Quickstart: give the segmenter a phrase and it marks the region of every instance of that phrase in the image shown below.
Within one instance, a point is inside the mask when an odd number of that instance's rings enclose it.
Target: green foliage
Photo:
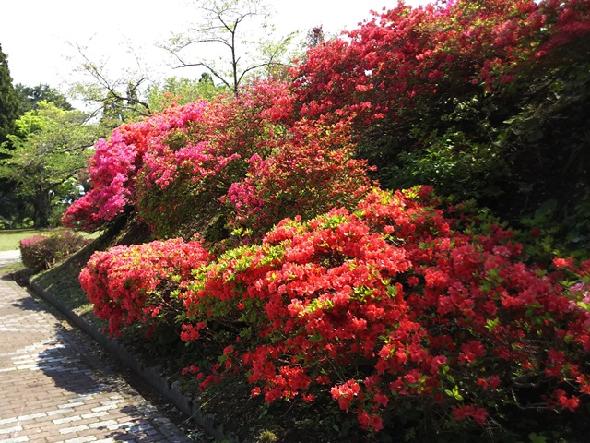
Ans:
[[[503,177],[510,172],[497,145],[469,139],[470,135],[462,131],[456,131],[450,128],[446,133],[439,135],[435,133],[424,139],[425,149],[418,151],[401,152],[398,157],[403,167],[395,165],[388,169],[389,175],[395,173],[397,178],[412,183],[432,183],[443,190],[448,195],[453,195],[463,198],[475,197],[492,199],[502,193],[499,185]]]
[[[15,88],[19,101],[19,116],[25,113],[38,108],[40,102],[50,102],[59,108],[69,111],[74,109],[68,101],[66,97],[59,91],[46,84],[42,84],[32,87],[25,86],[21,84],[17,84]]]
[[[525,68],[515,81],[495,91],[465,92],[455,90],[419,101],[415,108],[400,111],[398,123],[378,123],[362,138],[359,154],[379,167],[379,180],[388,187],[403,187],[418,184],[431,184],[441,194],[462,199],[475,199],[479,205],[489,207],[498,215],[529,228],[535,225],[543,231],[541,249],[552,254],[560,248],[571,251],[587,248],[590,234],[585,226],[590,206],[590,71],[590,46],[587,38],[580,38],[577,42],[556,52],[542,62],[536,62]],[[553,206],[548,211],[547,201]]]
[[[556,256],[570,256],[580,259],[587,258],[590,247],[590,227],[587,222],[590,218],[590,195],[587,193],[569,204],[564,204],[554,199],[550,199],[542,203],[536,211],[518,220],[521,231],[518,239],[524,244],[527,255],[534,258],[538,261],[551,259]]]
[[[17,95],[12,84],[6,56],[2,51],[2,48],[0,44],[0,145],[6,140],[6,136],[12,131],[14,121],[18,114],[18,100]]]
[[[279,441],[279,439],[275,433],[273,431],[264,429],[266,430],[261,430],[257,437],[256,442],[257,443],[274,443]]]
[[[154,85],[149,88],[148,93],[148,104],[151,112],[160,112],[173,105],[181,105],[200,100],[210,100],[222,93],[226,92],[226,88],[215,85],[211,76],[207,73],[203,73],[198,81],[186,78],[178,78],[174,77],[168,78],[160,85]]]
[[[0,148],[8,145],[6,138],[8,134],[13,132],[14,126],[14,122],[18,116],[19,108],[19,101],[17,93],[13,87],[7,63],[6,56],[2,51],[0,44]],[[22,223],[22,219],[25,218],[22,214],[24,210],[22,202],[14,198],[13,192],[14,188],[14,184],[11,180],[4,178],[0,178],[0,226],[4,229],[8,228],[23,227],[27,226]],[[0,152],[0,161],[3,157]]]
[[[181,174],[167,189],[161,190],[156,187],[148,189],[148,184],[144,176],[140,175],[137,184],[138,192],[141,197],[141,205],[139,209],[140,215],[153,223],[152,229],[157,238],[172,238],[180,235],[188,238],[196,232],[200,232],[210,243],[216,243],[228,237],[226,226],[228,215],[228,208],[218,200],[223,196],[223,192],[215,187],[215,178],[210,178],[200,183],[194,183],[190,180],[191,176],[187,174]]]
[[[62,204],[76,197],[80,191],[77,173],[85,167],[90,152],[89,148],[99,134],[97,126],[85,124],[86,116],[78,111],[67,111],[47,102],[39,102],[38,109],[27,112],[15,122],[15,133],[8,136],[12,149],[3,148],[0,153],[4,157],[0,162],[0,177],[15,183],[16,195],[25,201],[30,202],[34,209],[34,219],[36,227],[48,226],[52,208],[56,204]]]

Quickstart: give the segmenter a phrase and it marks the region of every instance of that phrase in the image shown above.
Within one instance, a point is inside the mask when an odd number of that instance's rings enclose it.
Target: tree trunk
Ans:
[[[239,88],[237,66],[238,62],[236,58],[236,49],[235,34],[238,22],[236,22],[232,31],[231,32],[231,43],[230,47],[231,51],[232,76],[233,80],[233,92],[235,97],[238,97],[239,94],[238,89]]]

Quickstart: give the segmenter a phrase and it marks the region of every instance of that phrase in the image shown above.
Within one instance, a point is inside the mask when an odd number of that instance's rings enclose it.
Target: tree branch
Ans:
[[[194,38],[180,34],[174,39],[170,39],[170,46],[161,46],[174,57],[179,64],[173,68],[188,67],[203,67],[216,79],[233,91],[236,97],[239,93],[239,87],[248,73],[258,68],[282,65],[276,62],[285,43],[281,42],[281,47],[270,48],[271,54],[261,55],[267,59],[262,63],[252,60],[249,51],[249,45],[254,44],[244,39],[241,23],[255,16],[267,17],[267,11],[263,0],[197,0],[198,8],[206,15],[200,26],[194,26],[199,35]],[[230,55],[229,59],[223,59],[224,69],[220,68],[212,59],[202,58],[193,63],[189,63],[182,58],[181,52],[190,45],[199,43],[214,43],[221,44],[229,49]],[[240,69],[242,64],[248,66],[244,69]]]
[[[123,95],[116,90],[116,86],[106,78],[99,67],[89,59],[89,58],[79,45],[74,45],[78,53],[83,59],[85,63],[83,65],[84,69],[114,98],[119,101],[131,105],[138,104],[144,107],[149,112],[149,104],[145,101]],[[134,85],[136,89],[140,86],[140,84],[147,79],[143,77],[136,81]],[[104,104],[101,108],[104,108]]]

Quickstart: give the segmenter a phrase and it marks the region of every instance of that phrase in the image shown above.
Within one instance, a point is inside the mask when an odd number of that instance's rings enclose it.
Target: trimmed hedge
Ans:
[[[66,230],[48,235],[34,235],[24,239],[19,242],[19,247],[23,264],[28,268],[34,271],[40,271],[52,267],[55,263],[64,259],[77,251],[89,243],[90,241],[82,236],[71,231]]]

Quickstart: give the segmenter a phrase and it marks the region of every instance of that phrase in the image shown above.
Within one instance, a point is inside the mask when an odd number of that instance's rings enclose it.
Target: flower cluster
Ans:
[[[331,126],[321,126],[304,120],[290,127],[286,137],[278,141],[273,147],[272,154],[263,159],[256,154],[250,158],[248,170],[244,179],[231,185],[226,196],[234,209],[229,223],[232,227],[252,230],[253,237],[258,239],[281,219],[298,215],[308,219],[335,206],[353,207],[368,192],[372,184],[367,175],[369,168],[364,160],[354,159],[355,148],[350,139],[349,126],[343,123]]]
[[[292,111],[292,103],[284,83],[259,82],[239,98],[220,97],[209,103],[195,103],[173,108],[145,120],[115,129],[108,141],[99,140],[89,168],[92,186],[90,192],[71,206],[64,216],[64,224],[92,230],[113,219],[128,208],[135,209],[141,218],[149,224],[156,237],[165,238],[180,235],[188,237],[198,231],[209,241],[220,241],[229,234],[218,231],[237,229],[248,233],[241,240],[258,238],[282,218],[300,214],[308,218],[335,205],[353,206],[371,186],[365,161],[353,159],[354,151],[346,123],[327,126],[307,121],[289,122],[287,117]],[[284,100],[279,99],[277,94],[283,94]]]
[[[22,248],[29,248],[34,246],[47,239],[47,236],[39,234],[35,234],[35,235],[30,236],[23,239],[19,241],[19,247]]]
[[[117,246],[106,251],[94,253],[80,274],[79,281],[89,300],[94,306],[94,311],[98,318],[109,320],[109,329],[112,334],[118,334],[121,327],[140,322],[148,322],[160,315],[162,310],[167,309],[170,302],[170,294],[160,298],[158,290],[160,285],[175,281],[183,281],[189,279],[192,269],[197,268],[208,261],[209,255],[199,242],[183,242],[180,238],[166,241],[158,241],[146,244],[127,246]]]
[[[303,115],[312,116],[330,115],[337,120],[346,115],[357,117],[361,123],[371,122],[376,123],[386,117],[395,120],[404,119],[404,111],[414,109],[422,98],[459,96],[469,89],[477,90],[481,86],[488,90],[513,81],[519,73],[554,50],[590,33],[590,3],[586,0],[519,0],[497,0],[481,2],[466,0],[449,1],[414,8],[400,3],[397,7],[378,14],[355,30],[346,33],[345,38],[332,40],[311,49],[302,63],[293,69],[295,95]]]
[[[154,138],[158,138],[176,128],[185,127],[188,123],[199,119],[205,107],[205,102],[187,104],[182,107],[175,107],[137,123],[127,124],[115,129],[108,140],[100,139],[95,143],[95,152],[90,160],[88,169],[92,188],[88,193],[69,207],[63,218],[64,225],[91,231],[112,220],[124,211],[126,207],[135,203],[135,179],[138,171],[143,165],[145,155],[153,149],[152,142]]]
[[[437,208],[426,187],[393,193],[375,190],[351,213],[343,209],[333,210],[306,223],[286,219],[266,235],[262,244],[229,251],[210,264],[196,271],[195,278],[180,295],[186,309],[184,322],[214,331],[225,330],[216,339],[232,346],[250,383],[255,384],[254,394],[262,393],[267,401],[299,397],[308,402],[327,392],[343,410],[356,412],[361,426],[375,431],[382,429],[382,414],[396,413],[400,406],[417,398],[458,421],[470,420],[480,425],[486,423],[495,406],[534,402],[536,407],[576,409],[590,389],[590,375],[584,362],[590,352],[590,313],[585,305],[571,301],[577,288],[564,292],[557,276],[528,266],[518,259],[522,247],[511,240],[511,233],[492,225],[487,233],[466,233],[454,228],[454,221]],[[533,399],[523,386],[536,386],[542,378],[544,389]],[[589,274],[590,261],[580,273]]]
[[[590,285],[590,260],[576,267],[571,259],[556,259],[553,270],[532,269],[520,260],[521,246],[513,241],[511,233],[491,224],[483,231],[458,229],[461,225],[438,208],[429,188],[423,187],[392,193],[375,189],[353,211],[334,209],[309,221],[285,219],[265,236],[262,244],[235,248],[213,260],[199,243],[174,240],[113,249],[94,255],[79,278],[99,317],[109,320],[112,333],[133,322],[176,321],[180,339],[185,342],[212,341],[223,351],[209,376],[200,370],[199,379],[203,387],[220,379],[224,371],[243,372],[253,386],[252,395],[263,395],[267,402],[299,398],[310,403],[323,396],[333,398],[342,410],[356,413],[361,427],[378,432],[383,426],[383,416],[403,411],[403,405],[416,399],[455,421],[485,424],[498,408],[531,403],[537,408],[577,410],[590,392],[590,374],[584,363],[590,352],[590,314],[587,289]],[[540,386],[544,387],[533,396],[527,386]],[[566,290],[561,283],[569,276]]]

